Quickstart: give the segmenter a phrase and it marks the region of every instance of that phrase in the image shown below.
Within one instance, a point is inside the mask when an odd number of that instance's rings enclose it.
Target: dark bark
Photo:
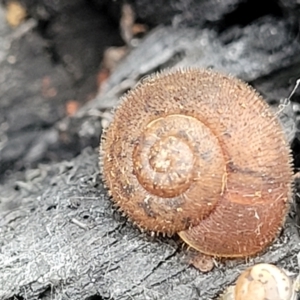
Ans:
[[[275,263],[293,272],[298,270],[296,256],[300,249],[299,239],[293,219],[288,220],[284,232],[265,254],[249,260],[219,262],[218,266],[206,275],[188,266],[186,255],[187,249],[182,247],[177,238],[154,238],[142,233],[116,211],[103,188],[98,177],[98,156],[95,150],[88,149],[70,162],[64,162],[50,166],[45,165],[36,170],[27,171],[20,180],[15,182],[15,175],[11,181],[1,188],[1,229],[0,300],[16,296],[26,299],[92,299],[91,296],[98,295],[100,299],[212,299],[234,281],[239,272],[247,266],[259,261]]]

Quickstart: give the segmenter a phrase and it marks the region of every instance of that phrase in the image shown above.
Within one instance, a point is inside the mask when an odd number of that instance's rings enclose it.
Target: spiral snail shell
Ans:
[[[243,271],[237,280],[234,286],[228,287],[222,295],[217,299],[222,300],[296,300],[297,296],[297,291],[295,285],[297,283],[297,279],[294,281],[288,277],[285,271],[271,264],[263,263],[259,263]]]
[[[254,299],[259,300],[290,300],[292,295],[292,285],[291,281],[287,275],[280,269],[273,265],[269,264],[258,264],[243,272],[239,277],[236,283],[235,292],[235,300],[250,300]]]
[[[114,118],[107,131],[103,134],[100,150],[100,161],[104,181],[113,199],[123,212],[141,228],[156,232],[171,234],[178,233],[187,244],[203,253],[220,257],[237,257],[253,255],[259,252],[272,242],[282,226],[289,207],[292,185],[292,167],[289,147],[279,122],[263,99],[250,87],[238,79],[209,70],[187,69],[160,73],[145,80],[124,96],[114,114]]]
[[[271,264],[263,263],[259,263],[243,271],[237,280],[235,286],[230,287],[221,295],[220,300],[296,300],[296,293],[292,279],[288,277],[285,271]]]

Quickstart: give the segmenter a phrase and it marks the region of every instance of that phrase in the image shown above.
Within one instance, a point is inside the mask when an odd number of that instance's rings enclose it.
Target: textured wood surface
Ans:
[[[176,238],[153,238],[134,227],[113,208],[99,180],[97,162],[97,152],[87,148],[82,154],[70,162],[64,162],[51,166],[42,166],[34,171],[28,171],[22,181],[11,182],[1,188],[1,209],[0,299],[9,299],[15,295],[30,299],[86,299],[97,294],[101,299],[212,299],[226,287],[234,281],[239,272],[247,266],[259,261],[276,263],[293,272],[298,272],[296,256],[300,249],[299,239],[293,221],[288,221],[284,234],[273,245],[269,251],[253,260],[228,261],[220,264],[207,274],[203,274],[187,264],[188,252]]]

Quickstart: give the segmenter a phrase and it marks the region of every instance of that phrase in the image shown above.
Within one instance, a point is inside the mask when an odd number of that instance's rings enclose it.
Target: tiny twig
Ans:
[[[286,106],[290,104],[290,100],[293,95],[294,95],[300,84],[300,79],[299,77],[296,81],[296,82],[293,89],[290,94],[289,97],[284,99],[282,103],[278,106],[278,111],[276,112],[276,116],[277,116],[283,111]]]

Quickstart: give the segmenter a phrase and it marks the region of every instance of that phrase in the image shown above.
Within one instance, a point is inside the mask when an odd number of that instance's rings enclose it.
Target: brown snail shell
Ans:
[[[252,255],[262,250],[271,243],[283,225],[291,197],[292,167],[289,147],[279,122],[263,99],[250,87],[241,81],[230,76],[207,70],[189,69],[161,73],[144,81],[124,96],[114,114],[114,118],[107,131],[103,134],[100,153],[103,178],[116,204],[141,228],[156,232],[171,234],[178,233],[185,242],[194,248],[206,254],[224,257],[235,257]]]

